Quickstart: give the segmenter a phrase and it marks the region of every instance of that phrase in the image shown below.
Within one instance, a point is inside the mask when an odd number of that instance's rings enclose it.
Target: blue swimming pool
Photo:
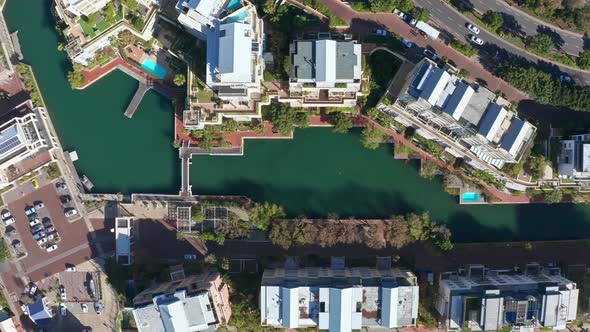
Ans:
[[[237,13],[236,13],[229,17],[225,19],[225,23],[244,22],[248,16],[248,11],[245,9],[241,11]]]
[[[462,201],[465,202],[478,202],[479,200],[479,194],[474,192],[464,192],[462,196]]]
[[[164,79],[165,78],[167,74],[167,70],[163,67],[152,60],[146,58],[143,62],[141,67],[145,70],[149,72],[154,75],[160,79]]]
[[[242,6],[241,1],[239,0],[231,0],[227,6],[226,9],[228,12],[232,12],[232,11],[236,10]]]

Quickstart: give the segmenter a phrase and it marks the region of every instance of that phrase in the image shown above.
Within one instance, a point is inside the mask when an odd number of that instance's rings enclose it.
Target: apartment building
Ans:
[[[436,309],[442,317],[448,330],[469,329],[473,331],[485,331],[509,328],[513,331],[531,332],[542,327],[557,330],[565,329],[567,323],[576,319],[578,296],[579,292],[575,283],[563,277],[559,268],[546,268],[536,264],[530,264],[522,268],[500,270],[487,268],[481,265],[473,265],[455,272],[443,273],[439,282]]]
[[[193,129],[202,129],[206,125],[222,124],[223,118],[231,118],[237,121],[247,121],[261,117],[260,109],[263,98],[262,86],[264,67],[262,52],[264,40],[264,24],[257,14],[256,7],[246,0],[217,1],[207,0],[194,1],[180,0],[176,7],[179,12],[178,21],[186,27],[189,32],[207,43],[206,62],[205,73],[195,73],[189,69],[187,109],[185,113],[192,117]],[[201,90],[210,90],[214,96],[205,97]],[[206,86],[200,86],[194,81],[199,80],[199,76],[204,78],[203,82]]]
[[[294,107],[354,107],[358,97],[362,95],[361,85],[362,77],[362,45],[350,40],[337,40],[329,39],[305,40],[295,40],[290,47],[290,54],[291,64],[288,96],[281,96],[279,100],[288,103]]]
[[[134,261],[134,256],[133,252],[135,232],[134,223],[134,217],[117,217],[115,220],[115,238],[116,248],[115,252],[116,258],[117,263],[126,266],[132,265]]]
[[[222,323],[227,323],[231,316],[228,287],[224,283],[219,273],[213,269],[205,269],[201,274],[184,277],[184,271],[181,278],[174,277],[171,282],[164,283],[144,290],[133,299],[134,308],[133,315],[136,322],[138,331],[153,332],[165,331],[170,332],[175,331],[179,332],[192,331],[214,331]]]
[[[266,269],[263,274],[260,295],[261,325],[279,328],[303,328],[310,327],[333,332],[349,332],[363,328],[394,328],[415,325],[418,311],[418,287],[416,277],[410,272],[395,268],[379,269],[363,267],[347,268],[342,266],[327,268],[306,268],[288,269],[282,268]]]
[[[586,181],[590,180],[590,134],[582,134],[578,135],[573,135],[561,138],[560,143],[561,148],[557,157],[559,178],[566,179],[581,181]]]
[[[63,8],[73,15],[76,16],[88,16],[100,10],[105,7],[110,0],[61,0],[63,3]]]
[[[428,139],[436,140],[455,156],[464,158],[473,167],[485,169],[482,163],[501,169],[505,164],[517,163],[533,144],[536,128],[531,124],[518,118],[515,112],[511,111],[509,103],[478,84],[467,82],[457,76],[456,70],[448,65],[442,68],[428,59],[423,59],[408,76],[400,94],[392,106],[380,105],[379,108],[392,115],[401,123],[418,127],[417,134],[424,135]]]

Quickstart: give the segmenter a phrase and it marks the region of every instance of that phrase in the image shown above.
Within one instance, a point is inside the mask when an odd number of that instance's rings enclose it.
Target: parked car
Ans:
[[[59,308],[60,306],[60,312],[63,317],[67,316],[67,309],[64,303],[60,303]]]
[[[22,246],[22,242],[19,240],[13,240],[12,243],[13,248],[21,248]]]
[[[390,34],[390,32],[382,29],[375,29],[371,31],[372,36],[373,35],[382,36],[389,36]]]
[[[59,236],[55,233],[47,235],[47,240],[50,241],[56,240],[58,237]]]
[[[480,33],[480,29],[476,26],[470,23],[467,26],[468,29],[472,32],[477,35],[478,34]]]
[[[38,289],[36,285],[31,283],[29,289],[29,295],[32,297],[34,297],[37,292]]]
[[[41,237],[41,238],[37,240],[37,243],[40,245],[42,245],[48,242],[48,241],[47,237]]]
[[[30,207],[25,209],[25,213],[27,216],[32,214],[36,212],[35,208],[34,207]]]
[[[436,61],[438,58],[438,56],[433,52],[427,49],[425,49],[423,53],[424,56],[434,61]]]
[[[8,227],[7,227],[5,231],[5,235],[9,237],[15,236],[17,233],[15,228],[11,226],[10,226]]]
[[[33,237],[36,240],[38,240],[46,236],[46,233],[43,231],[39,231],[39,232],[34,234]]]
[[[41,201],[37,201],[34,206],[36,210],[39,210],[45,207],[44,203]]]
[[[38,217],[39,216],[35,213],[31,213],[33,214],[29,214],[27,217],[29,222],[32,221]]]
[[[8,217],[10,218],[4,219],[4,222],[6,226],[7,226],[15,223],[15,219],[12,217]]]
[[[414,19],[408,18],[409,20],[409,24],[412,26],[416,26],[416,25],[418,22],[418,20]]]
[[[403,20],[406,20],[408,17],[408,15],[403,12],[398,10],[399,9],[395,9],[394,8],[393,13],[399,17]]]
[[[31,229],[31,233],[34,234],[38,232],[43,230],[43,226],[41,225],[37,225],[32,228]]]
[[[195,254],[185,254],[184,257],[185,260],[195,260],[197,259],[197,255]]]
[[[11,213],[7,210],[3,210],[1,216],[1,217],[3,220],[8,218],[12,217]]]
[[[66,300],[67,298],[66,290],[64,286],[62,285],[60,288],[60,295],[62,300]]]
[[[76,266],[72,265],[70,265],[66,267],[66,271],[71,272],[76,272]]]
[[[46,247],[46,251],[49,252],[51,252],[57,249],[58,247],[57,245],[53,244],[54,245],[49,245]]]
[[[409,41],[405,39],[402,39],[402,43],[405,47],[410,48],[413,46],[413,45],[414,44]]]
[[[42,224],[43,222],[44,227],[48,227],[52,225],[51,219],[48,217],[44,217],[42,220]]]
[[[40,225],[41,222],[39,218],[34,218],[36,219],[31,220],[29,223],[31,227],[33,227],[37,225]]]
[[[82,312],[87,313],[88,311],[88,307],[86,303],[83,303],[81,304]]]
[[[103,307],[102,303],[96,302],[94,307],[95,309],[96,314],[100,315],[102,313]]]
[[[51,233],[55,231],[55,230],[54,226],[49,226],[51,227],[48,227],[45,229],[46,233]]]
[[[72,200],[70,195],[61,195],[60,197],[60,201],[64,204],[68,203]]]
[[[31,182],[34,188],[34,189],[38,189],[39,188],[39,184],[37,180],[36,179],[32,179]]]
[[[71,217],[76,215],[77,213],[76,209],[72,209],[74,208],[70,209],[67,209],[64,213],[66,217]]]
[[[563,74],[559,76],[560,81],[564,83],[571,83],[573,81],[571,77],[567,75]]]
[[[57,182],[56,184],[56,188],[60,190],[64,190],[67,189],[67,186],[65,182]]]
[[[478,45],[483,45],[484,43],[484,41],[478,37],[474,35],[471,35],[470,40],[474,43]]]

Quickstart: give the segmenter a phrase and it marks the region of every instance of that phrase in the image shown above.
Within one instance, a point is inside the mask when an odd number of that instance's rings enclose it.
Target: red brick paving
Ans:
[[[8,93],[9,96],[12,96],[22,91],[24,91],[25,88],[23,83],[18,76],[19,75],[14,74],[10,76],[5,80],[0,83],[0,89]]]
[[[13,165],[13,166],[20,171],[17,176],[13,176],[13,174],[8,171],[6,172],[8,176],[8,181],[12,181],[21,176],[51,161],[51,156],[49,151],[46,151],[38,155],[33,158],[28,158],[20,162]]]
[[[339,0],[318,0],[328,7],[332,12],[351,25],[350,29],[356,33],[366,33],[370,25],[380,25],[386,28],[390,31],[408,40],[421,47],[433,49],[438,56],[442,58],[444,56],[456,64],[459,69],[467,69],[470,73],[469,79],[479,82],[485,82],[486,87],[492,91],[500,90],[504,92],[508,100],[516,102],[529,98],[524,93],[514,88],[499,78],[491,74],[475,61],[466,57],[440,41],[427,39],[418,34],[417,36],[411,33],[412,27],[395,15],[390,13],[361,13],[357,12]]]

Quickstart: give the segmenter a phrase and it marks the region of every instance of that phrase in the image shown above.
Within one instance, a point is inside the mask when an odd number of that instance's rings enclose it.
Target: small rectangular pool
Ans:
[[[248,17],[248,11],[245,9],[244,9],[239,12],[233,14],[225,19],[224,23],[235,23],[233,22],[243,23]]]
[[[474,192],[466,192],[462,194],[462,201],[465,202],[478,202],[479,200],[479,194]]]
[[[228,12],[232,12],[236,10],[242,6],[241,1],[239,0],[231,0],[227,6],[226,9]]]
[[[150,59],[145,59],[142,64],[141,67],[145,70],[154,75],[160,79],[164,79],[165,78],[167,74],[167,70],[163,67],[152,60]]]

